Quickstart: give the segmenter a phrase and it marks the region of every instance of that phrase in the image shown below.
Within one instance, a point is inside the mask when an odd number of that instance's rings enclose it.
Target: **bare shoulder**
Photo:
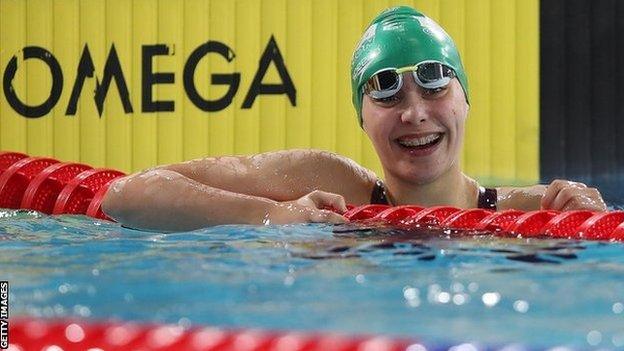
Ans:
[[[377,178],[374,172],[360,165],[350,158],[328,151],[313,149],[294,149],[290,150],[279,151],[269,157],[273,158],[277,161],[275,165],[276,169],[280,169],[284,172],[296,175],[301,180],[305,182],[306,191],[321,190],[343,195],[348,203],[359,204],[369,203],[370,195]],[[262,154],[254,157],[267,157]]]
[[[370,181],[374,183],[377,177],[374,172],[360,165],[352,159],[333,152],[315,149],[296,149],[292,150],[287,150],[284,152],[290,152],[303,160],[307,164],[311,161],[310,165],[324,167],[324,171],[329,172],[334,176],[343,174],[352,177],[358,178],[362,180]]]
[[[512,209],[525,210],[524,211],[539,210],[541,206],[541,200],[547,186],[537,184],[539,185],[535,185],[522,187],[497,187],[498,197],[498,209],[501,210]]]

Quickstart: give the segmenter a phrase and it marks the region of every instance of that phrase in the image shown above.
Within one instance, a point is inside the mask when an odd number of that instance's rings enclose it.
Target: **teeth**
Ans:
[[[408,146],[412,147],[425,145],[433,142],[440,138],[441,134],[431,134],[424,137],[418,138],[399,140],[400,145]]]

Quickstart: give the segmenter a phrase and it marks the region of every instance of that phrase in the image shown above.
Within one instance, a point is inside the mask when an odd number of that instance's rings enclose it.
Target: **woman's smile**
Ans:
[[[446,134],[442,132],[432,132],[430,133],[408,134],[395,139],[395,144],[399,146],[398,150],[402,153],[404,153],[410,156],[420,157],[427,156],[435,152],[441,144]]]

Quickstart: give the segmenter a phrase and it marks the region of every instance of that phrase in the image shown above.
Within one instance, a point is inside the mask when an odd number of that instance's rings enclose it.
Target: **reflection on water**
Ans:
[[[321,330],[415,336],[428,341],[476,341],[489,344],[520,343],[533,346],[575,345],[585,347],[624,348],[624,249],[623,244],[558,240],[500,238],[484,233],[467,233],[435,230],[401,231],[394,228],[346,225],[238,226],[220,226],[191,232],[167,234],[129,230],[112,223],[72,216],[50,217],[30,212],[0,211],[0,279],[11,281],[12,314],[51,317],[115,318],[145,321],[289,329]]]

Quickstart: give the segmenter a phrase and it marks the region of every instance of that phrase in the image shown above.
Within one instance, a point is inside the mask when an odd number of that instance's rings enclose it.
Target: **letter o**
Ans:
[[[63,76],[61,68],[55,57],[47,50],[43,48],[35,46],[26,46],[23,51],[23,56],[24,60],[33,58],[40,59],[49,66],[52,77],[52,87],[49,95],[46,101],[39,105],[35,106],[29,106],[22,102],[18,97],[13,86],[13,82],[17,69],[17,57],[14,55],[8,64],[3,77],[3,87],[6,98],[9,104],[16,112],[25,117],[30,118],[37,118],[46,115],[56,104],[61,96],[63,84]]]

